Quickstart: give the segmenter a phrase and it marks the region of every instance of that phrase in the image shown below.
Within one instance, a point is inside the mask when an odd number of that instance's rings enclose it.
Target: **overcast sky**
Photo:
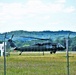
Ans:
[[[12,31],[17,30],[21,30],[34,31],[38,31],[49,30],[53,31],[64,30],[76,31],[76,0],[0,0],[0,33]]]

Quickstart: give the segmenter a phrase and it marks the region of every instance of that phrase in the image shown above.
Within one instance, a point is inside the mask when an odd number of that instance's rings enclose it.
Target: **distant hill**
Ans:
[[[64,37],[68,37],[69,34],[70,32],[70,36],[69,36],[70,38],[69,38],[69,47],[71,51],[76,51],[76,32],[72,32],[72,31],[63,31],[63,30],[62,31],[32,31],[31,33],[30,31],[23,31],[23,30],[19,30],[19,31],[11,31],[11,32],[7,32],[7,36],[6,37],[9,39],[9,38],[11,38],[11,36],[14,34],[13,40],[15,41],[16,46],[18,46],[18,47],[24,47],[30,45],[40,42],[42,43],[42,42],[48,42],[43,40],[32,39],[31,37],[35,37],[35,38],[42,38],[43,39],[47,38],[50,39],[50,42],[54,42],[54,43],[61,43],[62,45],[64,45],[64,42],[65,40],[64,40]],[[4,35],[5,35],[5,33],[0,34],[0,43],[4,41]],[[25,37],[29,37],[29,38],[25,38]],[[48,40],[49,41],[49,40]]]
[[[17,40],[21,40],[19,39],[23,40],[24,40],[24,38],[22,39],[21,36],[36,37],[43,38],[49,38],[53,39],[57,38],[61,36],[67,37],[69,33],[71,33],[70,36],[71,37],[72,37],[76,36],[76,32],[68,31],[62,31],[64,30],[60,31],[28,31],[18,30],[20,31],[15,31],[7,32],[7,38],[10,38],[12,34],[14,34],[14,38],[12,39]],[[3,40],[4,38],[5,33],[3,33],[1,34],[0,32],[0,40]],[[27,39],[26,38],[26,40],[27,40]]]

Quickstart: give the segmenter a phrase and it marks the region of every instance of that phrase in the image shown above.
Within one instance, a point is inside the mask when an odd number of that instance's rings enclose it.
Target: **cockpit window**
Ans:
[[[58,43],[57,47],[65,47],[59,43]]]

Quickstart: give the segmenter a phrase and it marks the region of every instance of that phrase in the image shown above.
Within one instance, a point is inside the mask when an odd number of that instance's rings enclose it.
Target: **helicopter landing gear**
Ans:
[[[21,52],[19,55],[21,55],[23,53]]]
[[[53,53],[55,54],[56,53],[56,49]]]
[[[52,54],[52,52],[49,53]]]

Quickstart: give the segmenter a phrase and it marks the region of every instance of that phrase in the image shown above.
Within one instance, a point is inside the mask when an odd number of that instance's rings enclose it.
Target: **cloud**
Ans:
[[[30,17],[34,17],[39,14],[45,14],[56,13],[62,10],[62,5],[60,4],[51,4],[45,5],[44,2],[43,4],[41,0],[29,0],[28,2],[23,4],[21,3],[0,3],[0,16],[1,22],[3,20],[7,21],[11,19],[11,20],[16,19],[21,19],[27,16],[27,14],[30,19]]]
[[[41,13],[56,13],[62,11],[62,10],[64,6],[65,5],[61,3],[63,2],[65,2],[65,0],[62,1],[62,0],[61,1],[60,3],[60,0],[56,1],[59,3],[51,3],[51,2],[46,5],[47,4],[45,4],[40,0],[29,0],[25,6],[26,8],[27,13],[38,13],[36,14]]]
[[[65,8],[63,11],[63,12],[68,13],[72,13],[76,11],[76,10],[74,6],[72,6]]]
[[[54,2],[59,3],[66,3],[66,0],[57,0]]]
[[[58,11],[58,13],[62,11],[63,7],[64,7],[63,4],[50,4],[48,7],[50,11],[50,12],[55,13],[57,13]]]
[[[11,25],[15,25],[13,27],[16,25],[17,25],[15,28],[16,29],[18,27],[19,24],[21,27],[21,24],[26,25],[26,28],[24,29],[30,29],[31,31],[30,27],[32,26],[36,26],[36,27],[31,29],[34,29],[37,27],[38,28],[38,27],[41,28],[40,24],[41,25],[44,25],[51,21],[54,21],[49,24],[52,25],[59,25],[60,23],[61,22],[57,22],[58,17],[61,17],[59,16],[55,17],[55,16],[60,14],[60,13],[62,14],[67,13],[71,13],[75,11],[76,10],[74,6],[68,6],[67,4],[67,7],[65,6],[66,2],[66,0],[54,0],[53,4],[51,1],[48,3],[44,3],[40,0],[28,0],[27,3],[21,3],[23,2],[19,3],[15,2],[16,3],[9,2],[11,3],[0,3],[0,26],[7,26],[9,25],[11,27]],[[46,26],[48,29],[50,28]],[[21,28],[20,26],[19,30]],[[14,28],[12,28],[10,29],[14,29]],[[60,18],[59,20],[61,20]],[[36,25],[37,25],[39,26],[37,26]]]
[[[22,15],[23,14],[23,10],[22,5],[21,3],[9,3],[11,4],[7,3],[5,3],[2,5],[3,9],[3,13],[7,15],[7,14],[14,15]]]
[[[44,2],[43,4],[41,0],[29,0],[26,4],[16,3],[12,3],[8,4],[10,3],[5,3],[1,5],[3,8],[3,13],[6,14],[19,15],[23,15],[21,14],[25,15],[23,14],[36,13],[47,13],[45,12],[49,13],[47,12],[53,12],[60,11],[62,9],[62,5],[60,4],[56,4],[52,3],[54,4],[51,3],[47,5],[44,4]]]
[[[51,26],[56,25],[54,26],[59,25],[61,24],[61,21],[55,21],[53,22],[49,22],[48,25],[53,25]]]
[[[47,7],[48,8],[45,4],[44,4],[40,1],[42,0],[29,0],[25,6],[26,8],[27,13],[36,13],[36,14],[40,13],[44,13],[48,11]]]
[[[45,20],[49,20],[50,18],[50,16],[48,15],[46,15],[42,18]]]
[[[64,10],[64,11],[69,12],[71,12],[75,10],[75,8],[74,7],[70,7],[66,8],[64,9],[65,2],[67,1],[65,0],[57,0],[53,3],[51,3],[51,2],[46,5],[47,4],[45,4],[40,0],[28,0],[28,2],[23,4],[21,3],[0,3],[0,14],[3,15],[1,14],[6,15],[8,15],[9,14],[13,16],[23,16],[29,14],[37,14],[48,13],[46,14],[51,13],[53,13],[62,12],[63,8]],[[63,3],[63,4],[62,5],[62,3]]]
[[[71,13],[75,11],[75,10],[74,6],[69,6],[71,7],[64,8],[64,3],[65,5],[66,0],[56,0],[56,2],[55,3],[51,3],[51,2],[46,5],[47,4],[45,4],[40,0],[28,0],[28,2],[23,4],[21,3],[0,3],[0,20],[3,22],[11,20],[17,20],[26,19],[27,17],[27,19],[40,17],[41,20],[41,17],[37,15],[42,14],[44,14],[44,16],[42,16],[45,20],[49,19],[49,15],[51,15],[57,13],[63,12],[67,13]]]

